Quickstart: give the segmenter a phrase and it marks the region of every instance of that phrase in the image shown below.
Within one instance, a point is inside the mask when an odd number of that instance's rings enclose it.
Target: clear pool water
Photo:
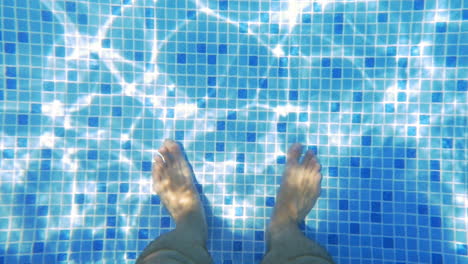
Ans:
[[[278,1],[130,0],[69,1],[53,0],[1,0],[0,5],[0,263],[133,263],[137,256],[152,239],[174,227],[174,223],[151,190],[150,173],[152,157],[164,138],[173,138],[183,143],[196,173],[206,206],[210,231],[209,250],[216,263],[259,263],[264,253],[264,229],[271,212],[284,163],[287,146],[298,141],[317,151],[323,166],[323,193],[315,209],[308,215],[304,228],[307,235],[324,245],[338,263],[467,263],[468,195],[467,169],[468,105],[468,0],[395,0],[389,1],[288,0]]]

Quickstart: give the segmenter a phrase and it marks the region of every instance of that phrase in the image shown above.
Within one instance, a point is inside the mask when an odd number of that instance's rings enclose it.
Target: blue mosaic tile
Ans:
[[[265,251],[265,223],[275,204],[275,196],[286,157],[287,146],[298,140],[317,153],[323,167],[322,196],[305,223],[316,222],[316,227],[301,225],[307,236],[318,240],[339,263],[464,263],[468,261],[466,231],[466,140],[463,136],[466,128],[467,50],[465,43],[468,14],[466,1],[345,1],[340,2],[312,1],[298,5],[293,13],[287,1],[259,2],[211,1],[203,5],[189,1],[99,1],[63,1],[47,6],[39,1],[5,0],[0,3],[2,19],[0,29],[2,73],[0,80],[0,169],[1,207],[7,212],[0,215],[0,263],[109,262],[134,263],[138,255],[151,240],[175,226],[159,197],[151,192],[152,155],[166,137],[182,142],[192,165],[206,206],[211,235],[208,247],[215,263],[260,263]]]

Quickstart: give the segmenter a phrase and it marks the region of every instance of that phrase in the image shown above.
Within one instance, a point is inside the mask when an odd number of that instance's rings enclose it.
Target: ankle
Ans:
[[[185,236],[193,240],[199,241],[203,243],[206,243],[208,237],[207,224],[203,213],[199,212],[192,212],[185,215],[176,220],[176,230]]]

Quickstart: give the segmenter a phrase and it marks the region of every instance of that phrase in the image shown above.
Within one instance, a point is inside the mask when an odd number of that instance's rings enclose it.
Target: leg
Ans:
[[[326,251],[320,245],[304,236],[298,227],[298,223],[303,220],[312,208],[316,201],[320,193],[320,185],[321,181],[320,166],[313,153],[309,150],[305,155],[301,163],[300,160],[302,146],[299,144],[294,144],[290,149],[287,156],[287,163],[280,188],[277,197],[277,202],[266,234],[267,246],[267,253],[262,263],[264,264],[287,263],[302,264],[309,263],[333,263],[332,259]]]
[[[153,170],[153,189],[160,197],[163,203],[170,212],[176,223],[176,229],[161,236],[152,242],[141,254],[137,259],[137,263],[193,263],[198,264],[213,263],[208,253],[205,246],[207,239],[207,226],[204,213],[199,196],[193,183],[193,172],[180,147],[177,143],[171,140],[166,140],[163,145],[159,150],[160,154],[164,157],[164,160],[159,156],[155,158]]]

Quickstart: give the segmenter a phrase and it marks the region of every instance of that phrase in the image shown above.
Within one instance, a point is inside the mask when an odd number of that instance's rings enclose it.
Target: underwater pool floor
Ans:
[[[265,251],[265,226],[269,221],[289,144],[300,142],[316,152],[322,164],[322,195],[302,227],[307,236],[323,245],[338,263],[468,263],[468,154],[468,1],[393,0],[389,1],[294,0],[284,1],[145,0],[53,1],[2,0],[0,4],[0,196],[0,263],[134,263],[138,255],[152,239],[174,228],[174,223],[156,195],[151,192],[151,164],[156,151],[166,137],[182,143],[195,172],[205,207],[209,228],[208,250],[216,263],[260,263]]]

